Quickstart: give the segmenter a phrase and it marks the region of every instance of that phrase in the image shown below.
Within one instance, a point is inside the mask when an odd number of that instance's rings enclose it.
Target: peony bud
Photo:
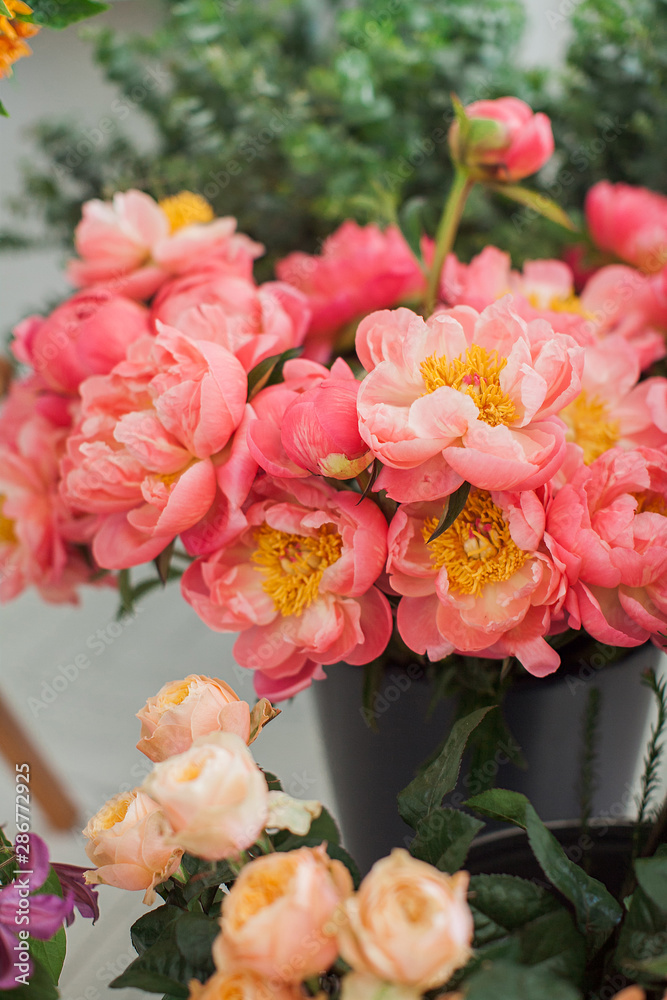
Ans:
[[[525,102],[513,97],[473,102],[464,109],[467,123],[463,130],[458,120],[452,124],[448,137],[451,154],[454,161],[468,168],[475,179],[489,181],[516,182],[538,171],[554,152],[554,141],[549,118],[542,113],[535,114]]]

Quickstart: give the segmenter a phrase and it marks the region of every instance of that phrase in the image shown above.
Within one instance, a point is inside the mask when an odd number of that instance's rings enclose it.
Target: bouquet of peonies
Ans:
[[[0,411],[0,597],[6,601],[33,584],[48,601],[75,600],[79,584],[119,584],[126,608],[134,597],[130,568],[155,561],[155,582],[180,576],[183,596],[211,629],[240,633],[234,651],[238,663],[254,671],[258,696],[282,700],[322,677],[327,664],[375,664],[395,645],[435,662],[454,654],[517,662],[540,678],[557,670],[563,632],[585,630],[598,641],[624,647],[663,642],[667,615],[667,378],[650,372],[667,353],[667,198],[649,191],[601,182],[590,191],[585,210],[596,249],[576,254],[576,274],[561,260],[530,261],[519,274],[501,249],[490,246],[466,264],[452,250],[469,191],[477,184],[515,201],[520,225],[538,215],[572,226],[558,206],[518,183],[543,165],[554,149],[549,120],[514,97],[459,106],[449,138],[456,176],[434,240],[347,222],[325,242],[320,255],[292,254],[277,265],[278,280],[255,284],[252,263],[264,250],[226,218],[216,218],[201,195],[184,192],[159,202],[134,189],[84,206],[68,277],[81,289],[46,317],[31,316],[16,327],[11,350],[24,367]]]
[[[85,873],[87,882],[144,891],[147,904],[159,894],[164,903],[141,917],[131,929],[138,956],[111,985],[193,1000],[415,1000],[424,996],[468,1000],[580,1000],[583,996],[637,1000],[662,996],[666,976],[667,868],[661,825],[638,824],[618,857],[607,863],[607,885],[587,871],[605,853],[608,825],[582,833],[584,867],[573,862],[522,794],[495,789],[472,797],[462,810],[439,805],[454,788],[468,740],[492,708],[479,709],[457,722],[440,753],[398,796],[399,813],[416,834],[376,863],[362,881],[354,862],[341,845],[336,823],[318,801],[299,801],[282,792],[279,781],[256,764],[248,747],[277,713],[265,700],[251,710],[224,681],[199,675],[166,684],[137,714],[142,724],[138,748],[155,764],[140,788],[114,796],[89,822],[84,832],[93,869]],[[472,812],[525,829],[538,876],[530,880],[498,872],[472,875],[463,868],[472,841],[484,825]],[[664,705],[666,691],[660,684],[655,691]],[[617,993],[629,982],[640,984]]]

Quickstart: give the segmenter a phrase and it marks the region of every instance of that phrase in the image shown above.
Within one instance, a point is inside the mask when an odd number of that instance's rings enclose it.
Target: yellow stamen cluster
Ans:
[[[650,512],[659,514],[663,516],[667,516],[667,500],[660,494],[647,491],[635,495],[638,502],[636,513]]]
[[[515,407],[513,401],[500,385],[500,374],[507,364],[507,360],[499,357],[496,350],[487,353],[486,349],[474,343],[466,351],[465,360],[460,357],[450,361],[444,356],[439,357],[435,354],[426,358],[420,365],[420,369],[426,389],[426,395],[445,385],[471,396],[478,409],[480,419],[492,426],[500,424],[509,425],[515,417]]]
[[[271,527],[264,522],[255,532],[256,549],[251,558],[266,578],[262,585],[264,590],[273,600],[276,609],[283,617],[300,615],[318,596],[320,582],[325,569],[340,558],[342,550],[342,538],[331,524],[322,525],[316,535],[308,536],[288,533]]]
[[[187,191],[183,191],[178,194],[159,201],[159,205],[167,216],[172,233],[188,225],[195,223],[209,223],[215,218],[213,210],[208,201],[199,194]]]
[[[581,446],[583,450],[584,463],[588,465],[610,448],[615,446],[620,436],[620,427],[619,422],[610,418],[609,409],[606,403],[594,394],[589,396],[586,390],[582,390],[577,398],[561,411],[560,415],[567,426],[566,439]]]
[[[4,497],[0,494],[0,543],[15,544],[17,541],[17,537],[15,533],[13,520],[4,516],[3,509]]]
[[[450,587],[462,593],[479,596],[486,584],[507,580],[520,569],[529,557],[529,553],[519,548],[511,537],[509,529],[501,510],[493,501],[488,491],[473,489],[470,493],[465,508],[452,525],[436,539],[429,543],[431,558],[436,567],[446,569]],[[426,542],[437,526],[437,517],[426,519],[421,531]]]
[[[0,78],[10,76],[12,72],[11,68],[12,64],[22,57],[31,55],[31,50],[24,40],[35,35],[40,30],[38,25],[5,16],[0,16]],[[6,6],[13,15],[26,16],[32,14],[32,8],[21,0],[6,0]]]
[[[552,311],[569,313],[579,315],[587,319],[595,319],[595,314],[585,309],[581,302],[580,298],[574,294],[570,294],[566,296],[552,296],[547,305],[546,308]],[[539,295],[535,291],[527,294],[526,299],[534,308],[539,309],[545,308]]]
[[[242,927],[251,917],[283,896],[294,875],[298,862],[296,858],[284,856],[280,860],[280,864],[265,865],[255,867],[249,866],[244,870],[242,891],[239,895],[233,914],[233,923],[236,929]]]

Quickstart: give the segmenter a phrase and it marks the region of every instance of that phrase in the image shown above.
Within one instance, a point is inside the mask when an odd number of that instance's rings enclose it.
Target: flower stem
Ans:
[[[462,214],[469,194],[475,182],[470,177],[467,171],[461,167],[457,165],[452,187],[448,196],[437,231],[433,261],[429,276],[425,303],[427,316],[432,313],[436,305],[441,273],[447,255],[452,249]]]

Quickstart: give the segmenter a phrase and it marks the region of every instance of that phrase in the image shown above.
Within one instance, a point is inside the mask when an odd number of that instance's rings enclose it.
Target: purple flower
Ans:
[[[15,958],[19,932],[27,930],[31,937],[41,940],[47,940],[54,936],[71,914],[74,906],[73,892],[68,892],[65,898],[49,894],[36,894],[45,882],[49,872],[49,860],[48,849],[43,840],[34,834],[27,834],[27,844],[15,844],[14,849],[16,856],[14,882],[0,887],[0,989],[12,989],[16,984]]]
[[[93,925],[99,917],[98,894],[95,888],[86,884],[84,877],[85,868],[73,865],[60,863],[54,863],[53,865],[64,892],[69,892],[73,896],[74,906],[78,910],[82,917],[92,918]],[[67,917],[67,927],[73,922],[74,916],[73,910]]]

